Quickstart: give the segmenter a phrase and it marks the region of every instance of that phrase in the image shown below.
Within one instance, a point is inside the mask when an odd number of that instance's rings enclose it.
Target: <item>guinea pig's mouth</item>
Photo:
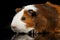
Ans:
[[[33,34],[34,32],[34,30],[32,30],[27,33],[23,32],[19,32],[19,34]]]
[[[19,33],[24,34],[33,34],[34,32],[34,30],[32,30],[28,32],[27,33],[22,31],[21,33],[21,31],[16,29],[12,29],[13,32],[17,33],[21,34]]]
[[[15,29],[11,28],[13,32],[19,32]]]
[[[31,30],[27,32],[20,30],[16,28],[14,29],[15,28],[11,28],[13,32],[18,33],[33,33],[33,31],[34,29]],[[27,31],[27,30],[26,29],[26,31]]]
[[[15,29],[11,27],[11,30],[16,33],[19,33],[19,29],[18,31],[15,27]]]

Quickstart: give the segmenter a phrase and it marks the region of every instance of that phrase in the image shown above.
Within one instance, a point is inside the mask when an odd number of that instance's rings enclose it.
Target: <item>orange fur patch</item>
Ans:
[[[23,21],[27,24],[26,27],[28,28],[32,28],[33,27],[34,29],[35,22],[34,24],[33,18],[29,15],[28,14],[27,10],[24,10],[24,15],[23,16],[27,19]]]

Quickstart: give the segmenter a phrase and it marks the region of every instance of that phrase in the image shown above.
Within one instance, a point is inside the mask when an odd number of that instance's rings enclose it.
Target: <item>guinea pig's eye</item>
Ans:
[[[29,13],[33,13],[33,10],[29,9],[31,10],[28,10]]]
[[[28,9],[28,14],[32,16],[36,16],[36,12],[31,9],[29,11]]]
[[[23,17],[22,16],[21,20],[25,20],[27,18]]]

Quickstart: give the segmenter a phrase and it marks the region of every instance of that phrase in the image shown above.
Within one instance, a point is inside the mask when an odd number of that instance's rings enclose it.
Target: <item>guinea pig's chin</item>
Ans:
[[[26,28],[24,29],[22,28],[18,29],[20,28],[13,29],[12,27],[13,32],[20,33],[27,33],[34,29],[35,28]]]
[[[22,33],[20,32],[28,33],[30,31],[34,29],[35,28],[25,28],[27,29],[22,29],[18,32]]]

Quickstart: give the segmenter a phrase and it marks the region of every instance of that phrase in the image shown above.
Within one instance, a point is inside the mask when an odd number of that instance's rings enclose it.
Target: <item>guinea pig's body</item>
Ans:
[[[45,4],[36,4],[28,5],[24,7],[23,8],[21,11],[17,11],[16,9],[17,13],[14,17],[11,24],[12,28],[13,31],[18,32],[23,32],[27,33],[32,30],[35,30],[37,32],[44,32],[42,31],[51,32],[60,32],[60,6],[52,4],[48,2]]]

